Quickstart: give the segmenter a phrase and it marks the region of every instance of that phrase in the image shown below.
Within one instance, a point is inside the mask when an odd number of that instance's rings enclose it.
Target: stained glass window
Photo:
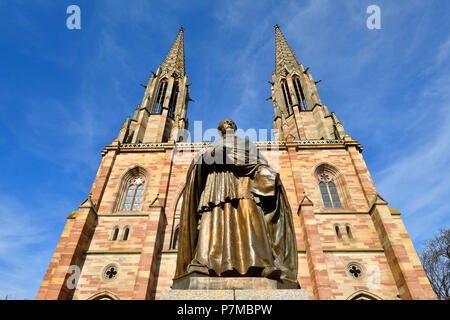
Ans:
[[[324,204],[325,208],[332,208],[332,204],[331,201],[326,184],[324,182],[320,182],[319,185],[322,196],[322,197]]]
[[[333,203],[335,208],[342,208],[337,190],[335,185],[332,181],[328,183],[329,192],[330,192],[332,200]]]
[[[325,208],[342,208],[342,204],[341,204],[338,192],[335,184],[329,176],[329,175],[325,174],[321,174],[319,177],[320,180],[319,185],[320,190]]]
[[[140,209],[144,191],[144,180],[140,177],[136,178],[135,178],[128,188],[122,208],[122,211],[139,211]]]
[[[134,199],[132,210],[133,211],[137,211],[140,209],[141,199],[142,201],[143,192],[144,188],[143,185],[139,185],[141,186],[138,186]]]

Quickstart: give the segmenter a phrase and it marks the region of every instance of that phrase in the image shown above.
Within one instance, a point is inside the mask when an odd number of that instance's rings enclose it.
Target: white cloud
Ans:
[[[443,58],[442,51],[438,50],[435,59],[436,63],[427,71],[433,75],[423,88],[416,105],[412,107],[412,112],[417,113],[420,121],[416,121],[409,125],[410,142],[398,155],[397,159],[387,163],[384,169],[374,173],[377,189],[388,198],[393,199],[392,205],[397,207],[404,214],[403,219],[417,247],[421,246],[423,240],[430,237],[441,227],[450,227],[450,206],[447,201],[450,197],[450,173],[448,169],[450,162],[450,116],[449,112],[450,102],[450,77],[448,68],[442,68]],[[439,47],[442,48],[448,46],[448,40]]]
[[[31,208],[19,202],[15,198],[7,196],[0,195],[0,235],[0,278],[2,279],[0,287],[0,298],[19,299],[34,299],[42,281],[61,230],[54,227],[55,222],[61,222],[62,219],[55,219],[54,212],[59,210],[57,202],[42,204],[40,208]]]

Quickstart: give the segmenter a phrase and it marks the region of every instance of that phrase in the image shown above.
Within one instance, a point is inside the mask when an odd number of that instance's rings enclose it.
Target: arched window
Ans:
[[[126,241],[127,239],[128,241],[129,233],[129,227],[126,227],[124,230],[122,240]]]
[[[164,101],[166,94],[168,83],[167,79],[163,79],[160,83],[156,100],[155,99],[155,103],[153,111],[154,114],[161,114]]]
[[[322,163],[315,168],[314,175],[317,180],[318,192],[320,192],[323,203],[323,208],[328,209],[334,209],[345,208],[351,210],[356,210],[352,203],[352,200],[343,173],[334,166],[327,163]]]
[[[319,186],[325,208],[342,208],[338,192],[337,191],[335,184],[328,174],[323,173],[319,175]]]
[[[339,225],[335,225],[335,229],[336,235],[338,238],[339,239],[343,238],[342,237],[340,230],[340,229]]]
[[[170,99],[169,104],[168,116],[173,117],[174,115],[176,105],[178,96],[179,89],[178,85],[178,81],[175,81],[173,85],[172,91]]]
[[[281,82],[281,90],[282,88],[285,103],[288,113],[291,114],[293,113],[293,107],[292,100],[290,94],[288,85],[286,80],[284,78]]]
[[[117,227],[116,226],[113,230],[111,239],[112,241],[116,241],[118,237],[119,232],[119,228]]]
[[[293,79],[294,88],[296,96],[300,106],[300,110],[308,110],[304,93],[301,85],[300,80],[298,76],[295,76]]]
[[[169,248],[170,250],[174,250],[178,248],[178,241],[180,230],[180,222],[181,212],[183,201],[184,187],[178,191],[178,196],[173,213],[171,236],[169,244]]]
[[[359,290],[348,297],[347,300],[382,300],[381,297],[364,290]]]
[[[111,292],[109,291],[104,291],[99,293],[98,293],[94,295],[87,299],[88,300],[119,300],[119,298]]]
[[[346,229],[347,235],[349,238],[349,239],[353,239],[353,233],[352,235],[351,227],[348,225],[346,225]]]
[[[122,208],[122,211],[139,211],[144,191],[144,179],[141,177],[137,177],[133,179],[132,180],[132,181],[128,187]]]
[[[175,229],[175,231],[173,235],[172,246],[171,244],[171,249],[177,249],[178,240],[179,232],[179,227],[178,225]]]

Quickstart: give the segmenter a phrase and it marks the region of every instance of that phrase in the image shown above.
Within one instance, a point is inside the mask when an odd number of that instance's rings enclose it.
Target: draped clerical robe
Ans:
[[[212,143],[202,152],[195,157],[188,170],[184,192],[180,223],[177,264],[175,280],[194,272],[210,276],[221,277],[253,276],[287,280],[295,282],[297,277],[297,255],[296,242],[291,212],[283,186],[278,173],[270,167],[254,145],[248,140],[230,134]]]

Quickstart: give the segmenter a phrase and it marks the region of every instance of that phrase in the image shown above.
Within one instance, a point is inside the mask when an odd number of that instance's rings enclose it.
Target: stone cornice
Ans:
[[[87,254],[96,254],[100,255],[109,254],[141,254],[141,250],[89,250],[82,253]]]
[[[317,148],[346,148],[349,146],[355,146],[362,151],[362,147],[356,140],[336,139],[325,139],[323,140],[307,140],[285,141],[252,141],[259,149],[285,149],[289,147],[295,147],[296,149]],[[151,143],[123,144],[106,146],[102,153],[103,154],[110,150],[129,151],[135,151],[139,152],[144,151],[162,151],[175,148],[180,149],[187,149],[198,150],[207,147],[210,142],[177,142],[169,141],[171,142]]]
[[[166,250],[161,250],[161,253],[164,254],[177,254],[178,252],[178,250],[176,249],[164,249]]]
[[[98,214],[99,217],[146,217],[150,214],[146,213],[130,213],[122,212],[118,212],[116,213],[102,214]]]
[[[322,252],[327,253],[377,253],[386,251],[382,248],[335,248],[331,249],[323,249]],[[300,253],[305,253],[308,251],[304,249],[298,249],[297,252]]]
[[[332,249],[323,249],[323,252],[326,253],[334,252],[337,253],[350,253],[354,252],[359,253],[367,253],[382,252],[386,251],[382,248],[334,248]]]
[[[366,211],[355,211],[341,210],[343,211],[337,210],[331,210],[329,211],[317,211],[316,210],[315,215],[342,215],[361,214],[370,214],[370,212]]]

